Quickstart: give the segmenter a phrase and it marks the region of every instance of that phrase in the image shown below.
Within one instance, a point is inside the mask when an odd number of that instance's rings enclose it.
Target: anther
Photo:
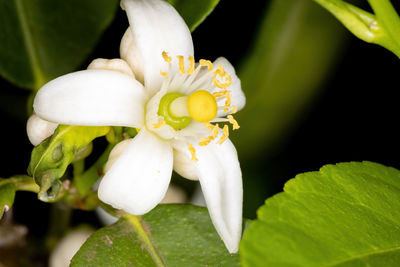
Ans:
[[[232,97],[230,91],[226,91],[225,96],[226,100],[225,102],[225,106],[228,106],[229,107],[231,103],[231,99]]]
[[[166,62],[170,63],[172,60],[172,58],[168,56],[167,52],[163,51],[162,54],[162,56]]]
[[[167,123],[163,120],[162,122],[158,123],[152,124],[153,127],[157,129],[165,125]]]
[[[222,65],[220,64],[216,70],[214,72],[216,75],[213,80],[215,86],[216,86],[219,88],[227,88],[231,85],[232,81],[231,76],[226,72],[225,71]],[[218,79],[217,77],[219,76],[220,78]],[[221,82],[222,81],[224,82]]]
[[[237,106],[232,105],[231,108],[231,114],[235,114],[236,113],[238,109]]]
[[[222,144],[229,136],[229,128],[226,124],[223,128],[223,135],[218,142],[218,144]]]
[[[217,123],[213,128],[212,131],[212,137],[215,138],[218,136],[219,132],[219,127]]]
[[[218,92],[214,92],[213,95],[215,98],[221,97],[225,96],[225,95],[227,92],[227,90],[222,90]]]
[[[188,147],[189,151],[191,154],[191,160],[195,161],[199,161],[198,160],[196,156],[196,151],[192,144],[189,144]]]
[[[205,127],[211,130],[213,130],[214,126],[214,125],[208,122],[204,122]]]
[[[193,56],[189,56],[188,58],[190,63],[190,67],[187,70],[187,74],[191,75],[192,74],[194,73],[195,65],[194,57]]]
[[[181,74],[185,74],[184,58],[183,56],[179,55],[177,57],[179,61],[179,69]]]
[[[238,123],[233,117],[232,115],[228,115],[227,117],[229,121],[232,125],[233,126],[233,130],[239,129],[240,127]]]
[[[200,66],[206,66],[208,67],[208,71],[211,71],[213,69],[213,65],[211,61],[202,59],[201,58],[199,62]]]
[[[167,72],[164,72],[160,71],[161,76],[166,77],[168,75]]]

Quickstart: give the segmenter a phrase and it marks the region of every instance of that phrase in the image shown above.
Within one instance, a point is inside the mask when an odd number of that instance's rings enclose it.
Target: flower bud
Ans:
[[[41,119],[40,117],[35,114],[34,114],[28,119],[27,124],[27,134],[29,139],[31,143],[35,146],[39,145],[41,142],[53,134],[58,125],[58,124]]]

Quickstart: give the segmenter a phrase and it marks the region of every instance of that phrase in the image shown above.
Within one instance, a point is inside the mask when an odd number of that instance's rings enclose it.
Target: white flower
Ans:
[[[173,169],[186,178],[199,180],[213,224],[230,252],[237,252],[241,234],[242,220],[242,185],[241,172],[235,148],[228,137],[229,129],[227,124],[221,130],[216,123],[226,122],[232,124],[233,129],[240,128],[231,114],[245,106],[245,99],[240,83],[231,64],[225,58],[219,58],[213,63],[202,59],[196,65],[193,56],[193,46],[190,32],[183,20],[172,6],[161,0],[122,0],[121,7],[126,10],[131,27],[127,30],[121,43],[121,58],[114,62],[103,60],[92,63],[90,69],[65,75],[50,82],[40,89],[34,101],[34,111],[43,119],[61,124],[95,126],[120,126],[133,127],[141,129],[137,136],[123,145],[123,149],[116,147],[118,156],[108,169],[100,184],[98,192],[100,199],[114,207],[136,215],[144,214],[156,206],[163,198],[167,190]],[[132,71],[127,70],[128,65]]]

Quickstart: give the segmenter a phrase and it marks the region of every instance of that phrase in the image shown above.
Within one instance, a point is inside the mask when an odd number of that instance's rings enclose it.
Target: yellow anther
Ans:
[[[212,135],[213,139],[217,137],[219,133],[219,127],[217,123],[213,128],[212,131]]]
[[[215,98],[221,97],[225,96],[225,95],[227,92],[227,90],[222,90],[218,92],[214,92],[213,95]]]
[[[219,64],[217,68],[214,72],[215,74],[220,76],[224,76],[226,72],[225,71],[223,65]]]
[[[199,122],[207,122],[212,120],[216,117],[218,108],[215,98],[207,91],[203,90],[198,90],[191,94],[188,98],[187,105],[189,114],[191,118]]]
[[[201,146],[205,146],[209,144],[212,139],[209,138],[211,137],[203,138],[204,137],[200,138],[200,142],[198,144]]]
[[[226,124],[223,128],[223,135],[218,142],[218,144],[222,144],[229,136],[229,128]]]
[[[163,51],[162,54],[162,56],[166,62],[170,63],[172,60],[172,58],[168,56],[167,52]]]
[[[199,62],[200,66],[206,66],[208,67],[208,71],[211,71],[213,69],[213,65],[211,61],[202,59],[201,58]]]
[[[225,102],[225,106],[229,107],[231,104],[231,100],[232,96],[230,92],[231,91],[227,91],[225,95],[226,100]]]
[[[153,127],[157,129],[161,127],[167,123],[163,120],[162,122],[158,123],[152,124]]]
[[[190,63],[190,67],[187,70],[187,74],[191,75],[192,74],[194,73],[195,65],[194,57],[190,56],[188,58]]]
[[[233,130],[239,129],[240,127],[238,123],[233,117],[232,115],[228,115],[227,117],[229,121],[232,125],[233,126]]]
[[[236,113],[238,109],[237,106],[232,105],[231,108],[231,114],[235,114]]]
[[[225,113],[229,111],[229,106],[225,106],[223,110],[224,114]]]
[[[214,78],[213,81],[215,86],[217,86],[219,88],[227,88],[231,85],[232,81],[231,76],[227,73],[226,72],[222,75],[221,76],[218,72],[217,74]],[[223,80],[221,79],[225,78],[224,82],[221,82],[220,79]],[[217,77],[218,75],[220,78],[219,80]]]
[[[212,130],[213,130],[214,126],[214,125],[208,122],[204,122],[204,126],[209,129]]]
[[[179,69],[181,74],[185,74],[184,58],[183,56],[179,55],[177,57],[179,61]]]
[[[164,72],[160,71],[161,76],[166,77],[168,75],[167,72]]]
[[[196,151],[192,144],[190,144],[189,143],[188,148],[191,154],[191,160],[195,161],[199,161],[198,160],[196,156]]]

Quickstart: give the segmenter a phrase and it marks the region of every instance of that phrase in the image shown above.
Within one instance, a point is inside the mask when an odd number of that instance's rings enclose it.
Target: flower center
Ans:
[[[160,102],[158,113],[158,115],[163,116],[166,123],[171,126],[176,130],[183,129],[190,123],[192,119],[199,122],[208,122],[212,120],[216,117],[218,109],[217,103],[214,96],[207,91],[203,90],[199,90],[188,96],[186,96],[180,93],[169,93],[163,96]]]

